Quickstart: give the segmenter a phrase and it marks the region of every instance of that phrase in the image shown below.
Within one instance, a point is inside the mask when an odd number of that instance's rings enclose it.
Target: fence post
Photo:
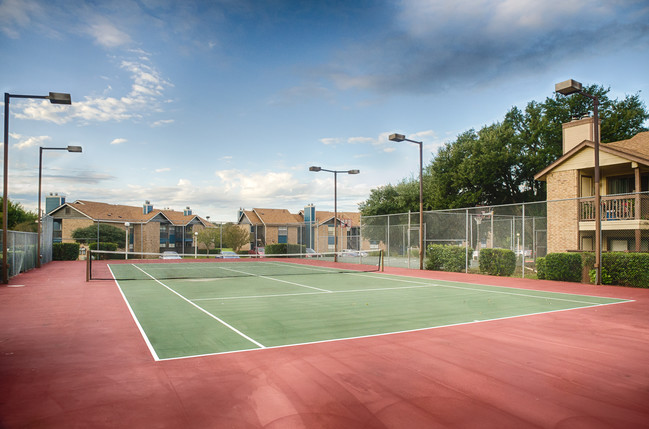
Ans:
[[[469,232],[469,216],[468,209],[469,208],[465,209],[465,273],[468,273],[469,261],[469,238],[468,240]]]
[[[525,278],[525,225],[525,203],[523,203],[522,210],[522,232],[521,230],[522,238],[522,278]]]

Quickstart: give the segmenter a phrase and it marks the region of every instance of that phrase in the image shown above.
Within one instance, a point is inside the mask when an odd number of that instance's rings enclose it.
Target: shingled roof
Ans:
[[[86,216],[94,221],[109,222],[119,222],[146,223],[153,220],[157,217],[167,220],[175,226],[182,226],[187,225],[195,219],[204,225],[209,226],[209,222],[196,215],[186,215],[182,212],[171,210],[167,210],[153,209],[149,214],[144,214],[142,207],[137,207],[124,205],[103,203],[84,200],[78,200],[72,203],[67,203],[53,211],[52,214],[66,206],[71,208]]]
[[[649,132],[642,132],[629,139],[608,143],[603,143],[599,145],[600,152],[609,153],[643,165],[649,166]],[[534,176],[535,180],[545,180],[546,175],[555,168],[582,150],[589,147],[594,149],[594,142],[588,140],[584,140]]]
[[[253,208],[253,211],[262,223],[268,225],[278,225],[289,224],[302,223],[303,221],[302,217],[291,213],[286,209],[277,209],[257,208]]]

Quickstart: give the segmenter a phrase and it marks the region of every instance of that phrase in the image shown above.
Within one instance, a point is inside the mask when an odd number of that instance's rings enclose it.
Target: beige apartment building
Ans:
[[[334,251],[334,212],[324,211],[316,211],[314,205],[309,205],[298,213],[294,214],[285,209],[254,208],[250,210],[240,209],[238,215],[238,225],[249,228],[251,235],[251,241],[247,249],[264,246],[277,243],[300,244],[319,252]],[[369,242],[361,243],[360,232],[360,213],[352,212],[337,212],[338,223],[337,234],[338,238],[337,249],[341,251],[346,249],[361,250],[369,249]]]
[[[594,118],[587,117],[563,124],[563,155],[557,160],[536,175],[535,180],[547,181],[547,239],[548,253],[578,250],[594,250],[596,209],[594,195]],[[639,193],[649,191],[649,132],[642,132],[627,140],[600,144],[600,178],[602,251],[649,251],[649,195]]]
[[[129,244],[129,251],[138,252],[157,253],[167,251],[175,251],[179,253],[192,253],[194,249],[194,233],[203,228],[213,226],[208,221],[192,213],[188,206],[183,212],[166,209],[154,209],[148,200],[142,207],[111,204],[82,200],[78,200],[72,203],[64,203],[47,214],[54,219],[54,242],[73,242],[72,233],[76,229],[107,224],[128,232]],[[88,237],[87,243],[101,241],[101,235],[97,237]]]

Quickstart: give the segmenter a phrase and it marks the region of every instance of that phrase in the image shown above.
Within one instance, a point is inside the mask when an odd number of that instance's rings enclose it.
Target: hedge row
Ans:
[[[461,272],[465,270],[466,264],[466,260],[467,248],[461,246],[443,245],[429,245],[427,251],[425,269],[434,270],[456,272]],[[479,266],[480,272],[491,275],[506,276],[511,276],[514,272],[516,268],[516,258],[515,254],[512,250],[502,249],[481,249],[479,257]],[[473,248],[468,248],[469,255],[473,253]]]
[[[513,250],[491,248],[480,250],[479,259],[479,266],[480,272],[491,275],[506,276],[511,276],[514,272],[516,268],[516,256]]]
[[[306,253],[306,246],[297,244],[275,243],[277,244],[270,244],[266,246],[264,251],[266,255],[298,254]]]
[[[636,253],[608,252],[602,254],[601,267],[601,280],[603,284],[641,287],[645,288],[649,287],[649,253]],[[543,258],[537,258],[537,278],[542,279],[577,282],[588,282],[595,283],[595,270],[593,269],[595,258],[593,253],[552,253]]]
[[[466,254],[467,250],[465,247],[444,245],[429,245],[427,249],[425,268],[428,270],[447,271],[452,272],[461,272],[465,270],[466,264]],[[473,252],[473,249],[469,247],[468,251],[470,256]]]
[[[52,256],[53,260],[61,261],[66,260],[77,260],[78,258],[80,245],[77,243],[53,243]]]

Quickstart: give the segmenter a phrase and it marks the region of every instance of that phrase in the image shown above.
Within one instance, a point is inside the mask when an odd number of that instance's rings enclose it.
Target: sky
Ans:
[[[43,150],[43,200],[49,192],[66,196],[67,201],[84,200],[140,206],[148,199],[155,208],[192,209],[193,213],[214,221],[235,221],[238,208],[283,208],[295,213],[312,203],[319,210],[334,209],[334,173],[309,171],[310,165],[340,171],[359,169],[360,175],[337,174],[337,199],[339,211],[356,211],[374,188],[418,177],[419,153],[417,144],[388,141],[393,132],[424,143],[424,165],[430,163],[439,148],[463,132],[501,121],[508,109],[553,96],[554,84],[569,79],[610,88],[613,99],[638,93],[647,105],[649,90],[649,0],[376,0],[372,1],[134,0],[0,0],[0,87],[7,94],[46,95],[50,92],[71,93],[72,106],[51,105],[47,100],[9,99],[9,199],[34,212],[37,208],[39,147],[83,146],[83,154]]]

